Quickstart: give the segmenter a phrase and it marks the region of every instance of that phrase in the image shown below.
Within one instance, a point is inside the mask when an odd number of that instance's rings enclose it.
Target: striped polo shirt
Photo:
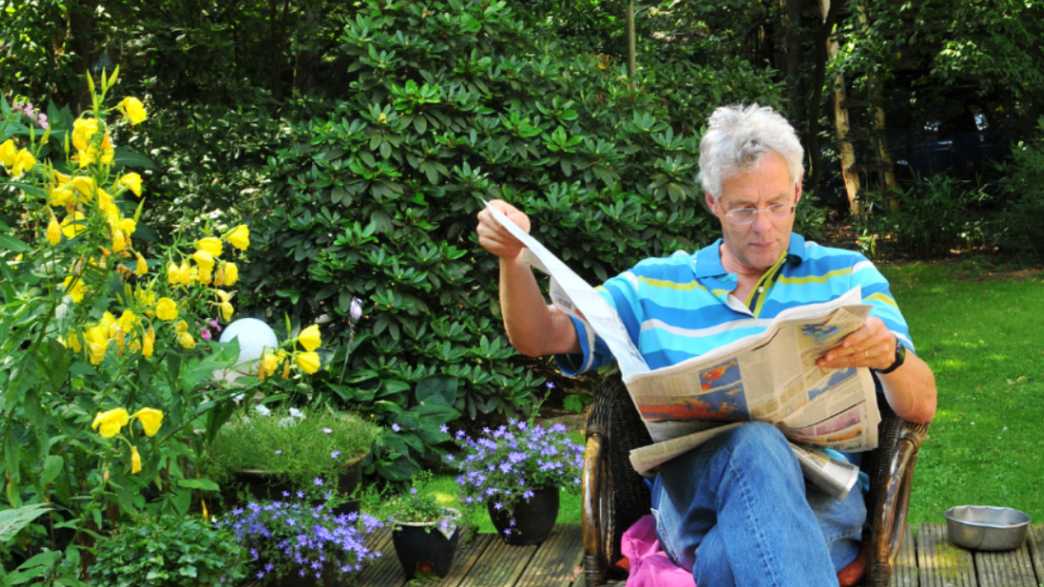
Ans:
[[[748,300],[738,300],[729,294],[738,286],[738,277],[724,269],[720,257],[721,239],[693,254],[679,251],[667,257],[646,259],[596,289],[618,313],[631,339],[651,369],[665,367],[705,353],[730,342],[765,331],[773,318],[787,308],[835,299],[856,286],[860,286],[863,302],[873,306],[870,315],[880,318],[908,350],[914,348],[906,322],[893,297],[886,279],[866,256],[853,251],[822,246],[793,233],[786,254],[763,275]],[[607,347],[582,318],[573,316],[572,320],[582,353],[555,357],[559,367],[566,375],[575,375],[611,362],[612,356]]]

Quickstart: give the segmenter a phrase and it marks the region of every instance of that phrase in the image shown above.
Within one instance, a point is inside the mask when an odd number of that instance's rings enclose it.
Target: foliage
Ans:
[[[118,80],[118,70],[88,81],[92,107],[74,119],[70,112],[49,107],[46,123],[0,100],[0,162],[4,169],[0,248],[0,386],[0,436],[4,449],[2,468],[8,505],[52,503],[55,510],[28,527],[10,547],[16,562],[40,561],[34,568],[53,578],[54,568],[79,558],[72,544],[86,544],[116,528],[121,518],[146,511],[187,513],[195,491],[217,491],[217,485],[199,476],[198,456],[233,409],[232,395],[253,393],[263,383],[253,376],[234,389],[213,379],[213,371],[231,366],[238,357],[237,344],[221,345],[211,340],[212,328],[234,316],[232,287],[239,281],[235,254],[249,248],[249,228],[208,222],[171,234],[171,245],[143,251],[136,240],[148,194],[148,183],[127,166],[148,160],[122,147],[133,128],[148,121],[148,112],[138,99],[127,95],[114,107],[108,99]],[[300,359],[316,353],[295,351],[293,373],[318,369],[318,354],[302,368]]]
[[[409,488],[403,492],[390,497],[382,496],[381,500],[373,506],[373,511],[387,522],[397,528],[404,524],[411,525],[421,525],[428,524],[427,530],[436,527],[447,536],[451,535],[461,516],[459,511],[448,506],[442,498],[447,497],[425,490],[432,480],[431,472],[422,471],[412,480]]]
[[[321,385],[346,404],[374,412],[383,423],[395,422],[413,438],[382,436],[377,452],[376,470],[389,479],[407,479],[423,461],[437,461],[438,426],[420,430],[402,422],[412,414],[417,423],[524,413],[549,366],[518,358],[497,324],[496,260],[478,251],[473,239],[474,217],[484,198],[504,197],[531,214],[538,237],[590,281],[602,281],[643,257],[697,246],[710,233],[696,181],[697,138],[672,129],[672,111],[660,98],[632,85],[592,55],[567,55],[562,48],[528,35],[508,7],[473,0],[429,1],[406,3],[369,2],[345,26],[340,49],[350,63],[349,93],[333,107],[292,128],[287,145],[271,160],[270,181],[252,214],[259,253],[284,270],[244,274],[263,293],[253,305],[307,319],[326,314],[341,332],[339,348]],[[361,298],[369,309],[348,345],[347,314],[351,297]],[[692,88],[707,97],[718,90]],[[417,413],[425,403],[434,415]]]
[[[228,480],[238,471],[251,470],[275,473],[285,476],[298,488],[312,488],[316,483],[315,479],[335,483],[347,464],[357,460],[369,453],[379,430],[371,423],[351,413],[315,412],[310,413],[293,408],[286,410],[270,410],[263,405],[257,405],[253,413],[234,418],[219,430],[210,448],[208,467],[215,478],[221,482]]]
[[[1009,195],[1006,208],[1000,216],[1000,221],[996,231],[998,242],[1002,249],[1039,260],[1044,259],[1044,228],[1040,222],[1044,216],[1044,116],[1038,120],[1038,132],[1035,140],[1015,143],[1012,149],[1012,160],[1004,168],[1003,188]]]
[[[91,581],[115,587],[128,587],[142,585],[171,586],[220,585],[236,585],[246,577],[247,553],[228,529],[199,518],[179,515],[166,515],[156,519],[148,519],[124,525],[116,532],[98,545],[90,571]]]
[[[993,200],[984,186],[977,187],[945,175],[921,177],[912,185],[902,190],[896,197],[898,203],[895,209],[889,208],[884,195],[879,192],[868,193],[863,199],[864,213],[859,220],[865,233],[875,235],[874,243],[877,249],[893,255],[900,254],[925,257],[944,256],[956,248],[965,249],[980,246],[987,241],[988,226],[983,212]],[[869,254],[877,251],[863,251]]]
[[[461,470],[456,482],[461,486],[465,504],[473,505],[491,502],[497,510],[510,509],[519,502],[531,500],[535,490],[551,485],[570,491],[578,490],[583,462],[583,446],[571,440],[563,424],[555,424],[549,427],[512,419],[508,424],[492,429],[484,428],[480,437],[472,438],[459,430],[454,436],[462,454],[450,460]]]
[[[219,524],[232,530],[241,545],[248,550],[255,578],[266,582],[289,576],[311,577],[319,582],[325,577],[342,578],[359,570],[363,563],[378,556],[365,545],[366,536],[381,526],[378,520],[364,514],[334,514],[326,504],[314,506],[308,502],[291,501],[249,502],[246,507],[233,509]]]

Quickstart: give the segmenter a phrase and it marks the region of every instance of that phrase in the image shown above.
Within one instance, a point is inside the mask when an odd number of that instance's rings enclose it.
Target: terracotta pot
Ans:
[[[511,509],[503,508],[498,511],[495,507],[495,500],[487,501],[487,508],[492,522],[502,539],[509,545],[530,545],[543,543],[554,527],[559,508],[559,491],[557,486],[547,486],[535,490],[532,498],[528,501],[519,501]]]

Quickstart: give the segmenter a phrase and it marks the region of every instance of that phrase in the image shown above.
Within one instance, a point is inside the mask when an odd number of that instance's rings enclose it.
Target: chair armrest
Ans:
[[[879,450],[879,457],[872,474],[868,518],[870,525],[867,566],[865,584],[869,586],[886,586],[892,574],[895,559],[901,545],[905,526],[913,474],[918,452],[927,434],[928,424],[916,424],[904,421],[889,411],[882,422],[879,439],[882,444]]]

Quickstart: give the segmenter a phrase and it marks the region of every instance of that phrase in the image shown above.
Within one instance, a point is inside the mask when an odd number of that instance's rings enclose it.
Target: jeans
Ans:
[[[663,465],[652,486],[652,506],[661,545],[676,564],[691,571],[699,587],[748,586],[808,586],[837,585],[836,572],[856,558],[866,511],[862,493],[855,487],[844,500],[837,500],[811,486],[807,488],[800,467],[783,435],[770,424],[752,422],[720,435],[704,445]]]

